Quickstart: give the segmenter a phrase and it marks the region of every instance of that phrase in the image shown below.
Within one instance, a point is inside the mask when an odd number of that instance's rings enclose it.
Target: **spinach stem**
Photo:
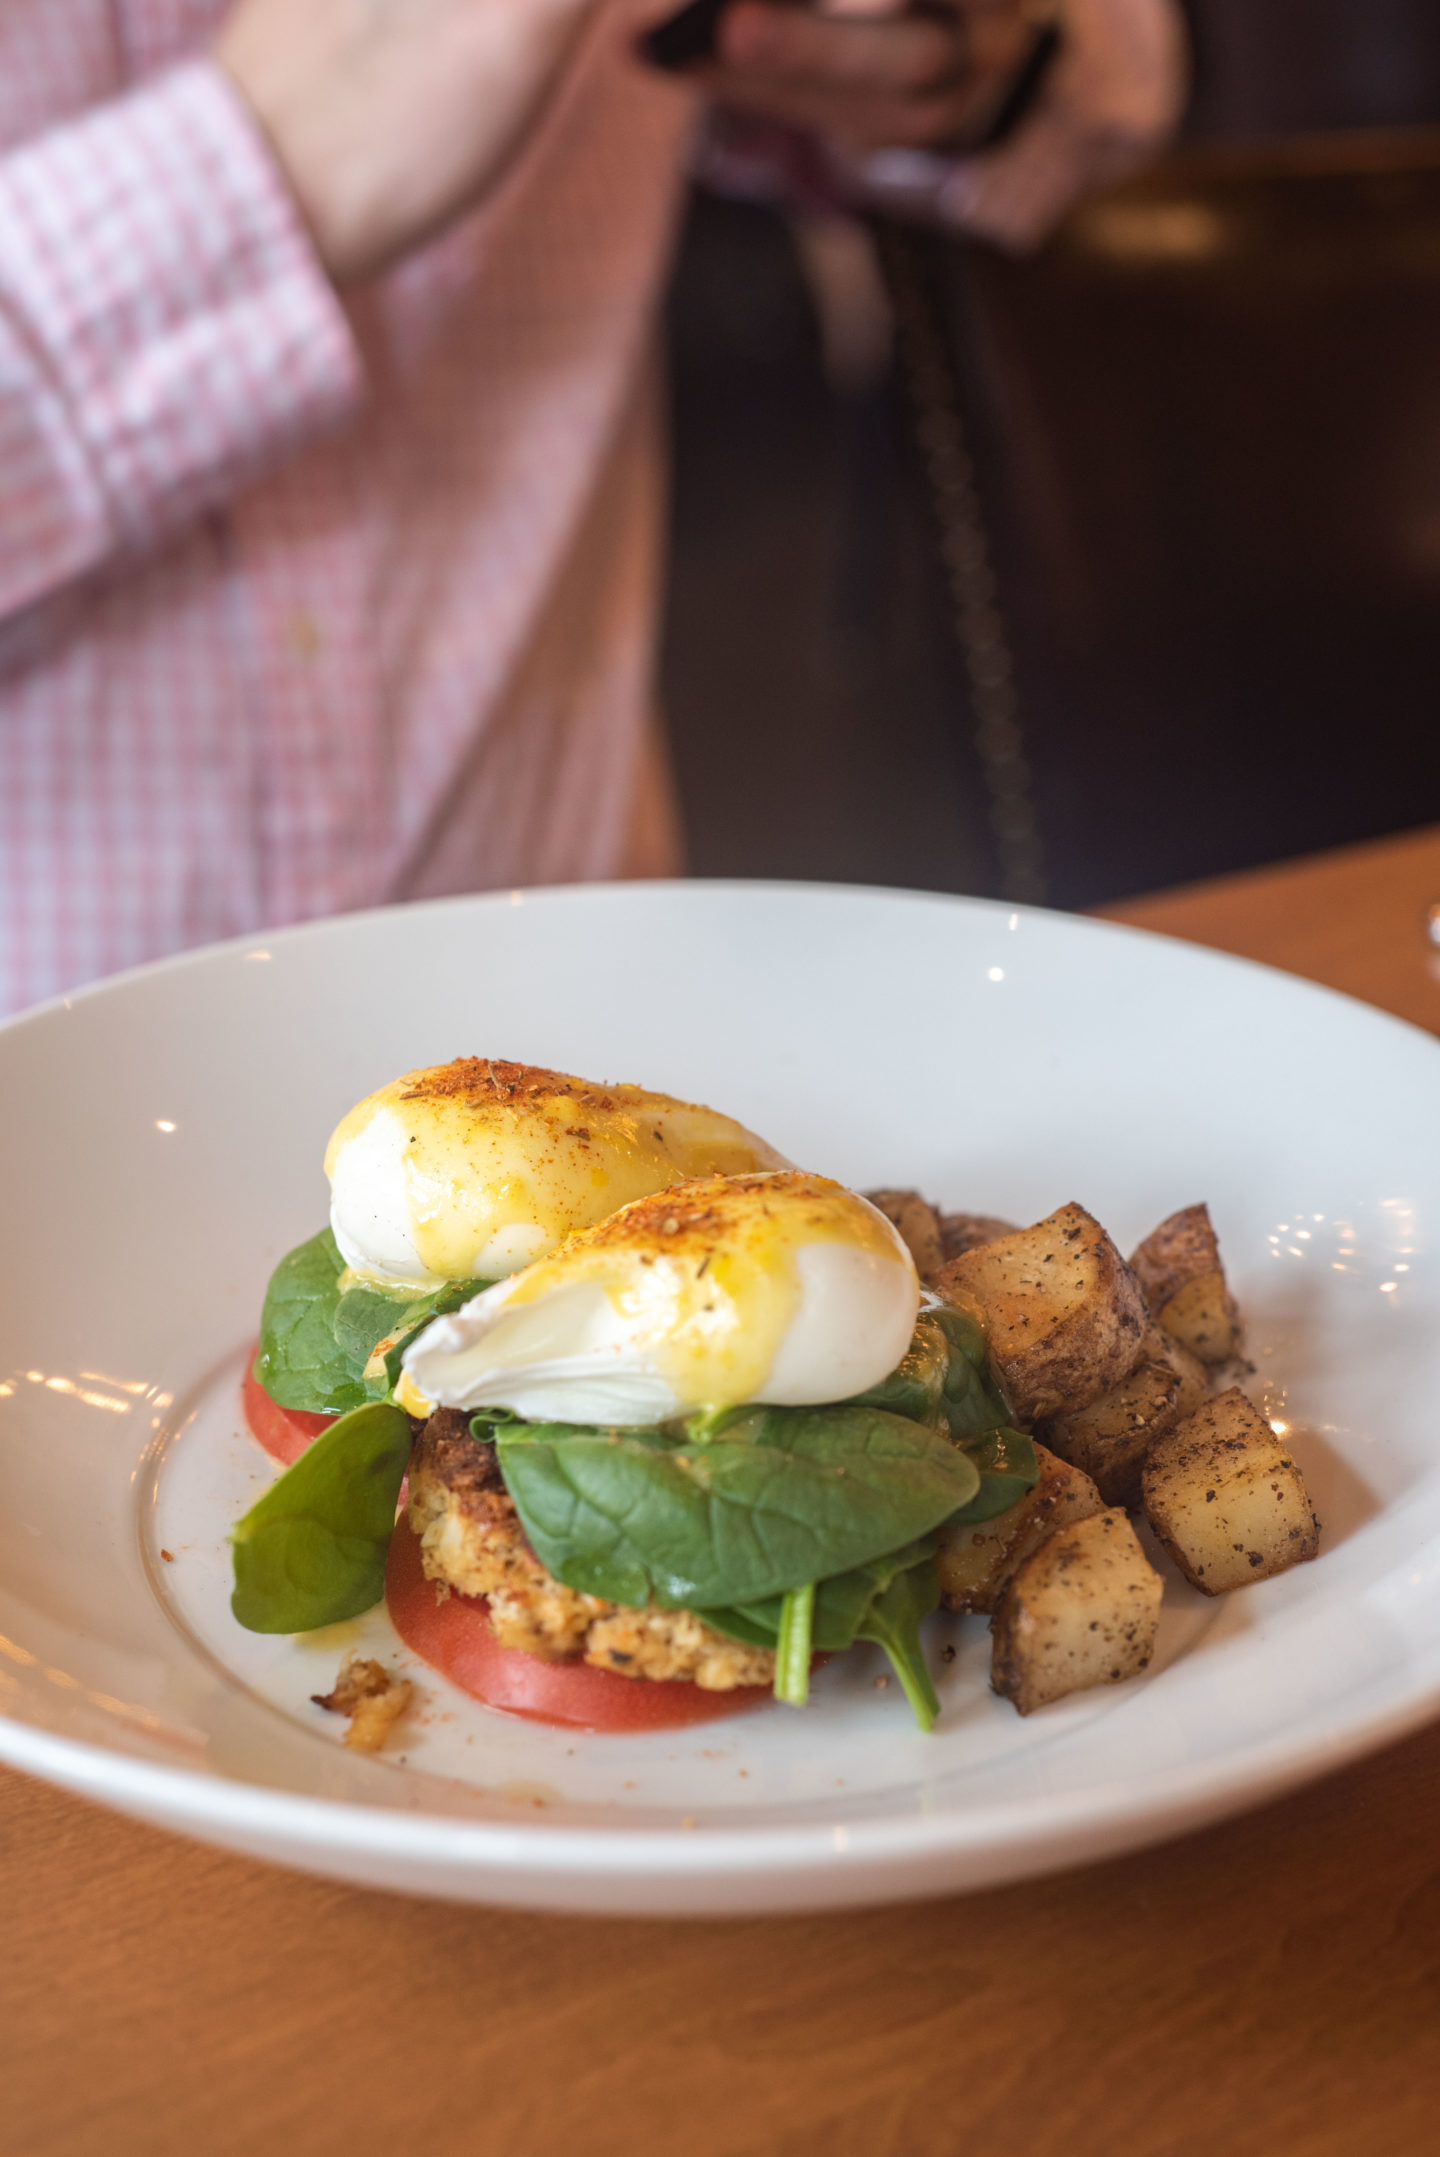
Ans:
[[[755,1413],[753,1405],[747,1404],[743,1406],[703,1410],[684,1420],[682,1426],[686,1440],[704,1444],[720,1436],[736,1423],[753,1417]]]
[[[905,1652],[905,1644],[899,1643],[892,1647],[888,1641],[885,1645],[889,1659],[914,1713],[920,1731],[927,1733],[932,1730],[938,1715],[940,1705],[929,1671],[917,1646],[913,1655]]]
[[[783,1600],[777,1643],[774,1689],[776,1698],[791,1705],[803,1706],[808,1698],[813,1618],[816,1588],[813,1582],[787,1592]]]

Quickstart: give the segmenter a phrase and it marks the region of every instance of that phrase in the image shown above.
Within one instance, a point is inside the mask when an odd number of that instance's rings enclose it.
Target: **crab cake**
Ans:
[[[500,1643],[550,1662],[580,1660],[627,1677],[688,1681],[713,1692],[773,1683],[775,1655],[725,1638],[691,1611],[629,1608],[570,1589],[554,1579],[536,1559],[501,1476],[493,1445],[471,1436],[467,1414],[441,1408],[428,1419],[417,1439],[409,1477],[409,1522],[420,1542],[424,1572],[441,1590],[488,1598],[490,1625]]]

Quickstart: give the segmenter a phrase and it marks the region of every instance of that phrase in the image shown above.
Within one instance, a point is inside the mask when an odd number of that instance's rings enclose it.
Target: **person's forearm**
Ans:
[[[326,268],[339,285],[375,274],[476,204],[500,178],[603,0],[304,0],[239,0],[220,35],[216,54],[274,148]]]
[[[359,363],[346,321],[274,161],[233,90],[209,64],[184,68],[0,158],[0,622],[124,552],[152,546],[231,493],[269,463],[349,413],[362,395]]]
[[[128,548],[145,548],[218,502],[270,462],[353,409],[361,394],[359,361],[333,287],[373,274],[476,205],[499,181],[603,0],[306,0],[239,0],[223,25],[214,62],[194,64],[0,159],[0,623]]]

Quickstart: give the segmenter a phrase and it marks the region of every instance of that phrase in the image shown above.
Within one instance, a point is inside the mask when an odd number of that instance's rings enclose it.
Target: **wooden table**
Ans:
[[[1032,2157],[1415,2157],[1440,2145],[1440,1725],[1263,1812],[1138,1857],[965,1899],[839,1916],[712,1924],[569,1921],[428,1905],[279,1873],[139,1828],[12,1775],[0,1779],[0,2146],[5,2157],[205,2157],[270,2150],[339,2157],[409,2149],[531,2157],[811,2157]],[[1440,831],[1115,908],[1114,916],[1281,963],[1440,1030],[1440,983],[1421,931],[1426,905],[1440,894]]]

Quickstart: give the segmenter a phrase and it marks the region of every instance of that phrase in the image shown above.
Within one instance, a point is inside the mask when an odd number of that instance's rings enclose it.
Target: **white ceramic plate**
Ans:
[[[1130,931],[994,905],[860,891],[687,885],[515,894],[353,918],[152,968],[0,1030],[6,1269],[0,1328],[0,1757],[32,1773],[204,1839],[358,1881],[453,1897],[560,1909],[674,1913],[815,1907],[970,1887],[1117,1851],[1251,1804],[1415,1724],[1440,1700],[1440,1305],[1434,1244],[1440,1209],[1440,1045],[1365,1008],[1270,972]],[[1208,1198],[1245,1308],[1266,1409],[1291,1426],[1327,1530],[1319,1562],[1212,1605],[1170,1580],[1158,1664],[1144,1679],[1021,1718],[987,1692],[984,1624],[935,1620],[934,1658],[945,1708],[936,1735],[921,1738],[873,1650],[831,1663],[805,1713],[774,1708],[661,1737],[584,1737],[490,1714],[405,1655],[382,1614],[308,1642],[255,1639],[228,1620],[225,1530],[272,1471],[239,1425],[236,1384],[271,1265],[324,1220],[323,1141],[347,1106],[403,1068],[486,1052],[709,1100],[759,1130],[791,1157],[857,1185],[915,1183],[948,1204],[1029,1220],[1078,1197],[1128,1246],[1176,1206]],[[360,1640],[415,1671],[424,1697],[396,1757],[355,1758],[309,1696],[332,1679],[343,1645]]]

